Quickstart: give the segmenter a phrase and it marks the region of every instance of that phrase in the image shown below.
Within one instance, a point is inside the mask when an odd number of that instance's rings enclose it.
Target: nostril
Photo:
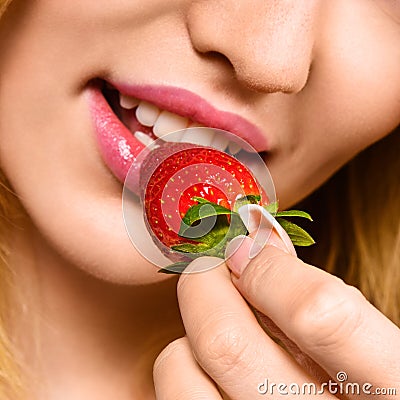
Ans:
[[[217,51],[207,51],[201,53],[206,57],[211,60],[214,60],[218,62],[223,63],[227,65],[231,68],[234,69],[234,67],[232,63],[227,56]]]
[[[227,56],[220,52],[212,50],[206,50],[202,51],[202,50],[195,49],[202,59],[213,65],[219,66],[220,69],[224,71],[224,76],[229,79],[235,75],[235,69],[233,64]]]
[[[252,61],[248,59],[247,55],[242,55],[236,58],[233,57],[229,58],[223,54],[216,52],[210,52],[206,54],[211,58],[218,60],[226,66],[233,74],[227,78],[232,77],[244,88],[253,92],[260,93],[274,93],[295,94],[301,92],[307,84],[311,74],[312,64],[311,57],[307,57],[307,62],[300,64],[295,62],[291,63],[282,56],[282,60],[277,61],[268,59],[268,54],[265,54],[265,59],[258,61],[254,60]]]
[[[259,93],[297,93],[301,91],[307,82],[312,57],[315,38],[314,27],[318,20],[318,0],[279,2],[271,0],[255,0],[251,2],[244,0],[227,1],[210,0],[193,2],[187,17],[187,28],[193,48],[200,54],[207,56],[209,60],[220,60],[219,64],[211,65],[210,69],[216,65],[221,67],[226,74],[228,66],[234,77],[241,87]]]

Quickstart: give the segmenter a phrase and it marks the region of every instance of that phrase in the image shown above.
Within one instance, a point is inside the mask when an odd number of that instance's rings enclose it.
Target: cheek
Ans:
[[[46,245],[52,247],[62,260],[74,265],[99,279],[121,284],[146,284],[166,279],[135,250],[126,233],[121,209],[122,203],[122,187],[104,166],[99,156],[93,139],[94,135],[85,100],[78,97],[67,102],[58,101],[57,106],[63,112],[54,112],[50,103],[39,112],[31,112],[30,107],[14,110],[11,101],[0,118],[0,152],[1,166],[37,229],[46,240]],[[28,104],[35,104],[34,99],[25,98]],[[12,99],[12,93],[2,92],[8,98]],[[20,118],[22,110],[25,118]]]
[[[394,22],[378,8],[366,2],[337,0],[329,3],[329,18],[320,22],[323,25],[315,51],[315,59],[308,84],[304,91],[298,95],[294,101],[292,117],[294,122],[291,140],[281,146],[280,151],[270,156],[267,161],[275,181],[282,207],[289,207],[309,194],[324,182],[343,165],[364,149],[393,131],[400,123],[400,25]]]
[[[125,284],[154,282],[165,279],[154,266],[147,262],[135,251],[126,234],[121,209],[121,187],[103,164],[97,150],[85,96],[78,89],[88,65],[76,62],[73,40],[69,41],[68,31],[61,29],[58,38],[49,27],[54,19],[42,20],[46,14],[41,17],[27,20],[23,27],[12,36],[9,43],[0,42],[0,47],[6,47],[7,57],[0,59],[0,164],[36,227],[46,239],[46,243],[55,249],[61,260],[65,260],[102,279]],[[93,54],[87,58],[89,65],[96,58]],[[37,2],[42,6],[47,2]]]
[[[323,116],[328,118],[324,125],[332,141],[336,138],[345,142],[343,149],[349,146],[349,153],[358,152],[396,128],[400,121],[400,25],[395,23],[371,3],[359,1],[345,2],[339,0],[332,5],[330,10],[332,14],[331,23],[327,23],[323,32],[322,43],[324,47],[320,54],[319,62],[324,75],[319,93],[325,92],[326,100],[321,97],[315,99],[324,107]]]
[[[102,165],[88,137],[92,134],[91,124],[77,112],[71,114],[71,124],[68,111],[63,118],[47,122],[46,111],[41,113],[42,125],[28,130],[29,114],[23,120],[17,114],[8,113],[8,118],[1,118],[0,127],[8,127],[1,136],[0,153],[3,169],[37,229],[46,239],[46,243],[54,249],[60,258],[101,279],[122,284],[132,284],[158,281],[166,278],[156,273],[156,268],[141,257],[135,250],[126,233],[121,210],[121,186]],[[79,132],[80,140],[70,132]]]

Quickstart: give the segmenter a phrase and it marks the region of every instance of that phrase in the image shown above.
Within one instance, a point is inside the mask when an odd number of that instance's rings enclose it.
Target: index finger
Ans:
[[[266,246],[254,259],[243,260],[244,252],[238,251],[228,260],[228,266],[237,270],[242,270],[240,277],[232,276],[233,282],[244,297],[256,308],[270,317],[283,332],[298,345],[301,350],[308,354],[334,378],[339,371],[345,371],[353,382],[367,382],[383,387],[388,384],[400,384],[400,330],[388,319],[370,304],[357,289],[346,284],[339,279],[318,268],[305,264],[297,258],[288,254],[275,246]],[[271,238],[279,247],[279,238],[275,235]]]
[[[246,302],[231,282],[229,271],[223,265],[202,273],[181,275],[178,286],[178,298],[182,317],[187,335],[196,358],[201,366],[232,400],[238,399],[242,400],[259,398],[257,387],[266,377],[272,382],[280,382],[284,381],[297,383],[301,386],[305,382],[314,382],[313,378],[283,349],[268,336],[260,325]],[[197,259],[193,263],[203,262],[210,263],[209,259],[205,257]],[[332,398],[327,393],[322,398]]]

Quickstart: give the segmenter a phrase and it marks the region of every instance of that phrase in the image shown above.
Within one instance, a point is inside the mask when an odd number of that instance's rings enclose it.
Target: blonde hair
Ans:
[[[400,324],[400,213],[398,208],[400,203],[400,187],[399,183],[400,169],[400,136],[398,131],[370,147],[355,158],[317,191],[300,205],[314,213],[315,225],[321,231],[313,233],[320,244],[312,251],[308,249],[299,252],[302,257],[325,267],[328,271],[339,275],[349,283],[358,287],[371,302],[397,324]],[[12,224],[23,211],[17,198],[10,188],[5,176],[0,172],[0,253],[0,399],[22,398],[22,381],[10,338],[6,329],[10,298],[7,294],[12,282],[12,273],[7,266],[8,248],[7,238]],[[0,17],[4,12],[11,0],[0,0]]]
[[[16,351],[14,351],[10,333],[8,330],[10,324],[8,322],[12,309],[11,304],[12,271],[9,270],[7,262],[10,244],[7,239],[9,236],[10,228],[18,218],[20,211],[19,202],[15,201],[15,197],[13,193],[10,189],[4,176],[0,170],[0,239],[0,337],[0,399],[13,399],[22,398],[23,388],[21,374],[21,370],[16,359]]]
[[[12,0],[0,0],[0,16],[4,13],[7,7],[11,1]]]
[[[347,164],[317,191],[298,206],[310,210],[316,222],[313,233],[319,243],[314,249],[304,249],[299,252],[301,257],[314,264],[323,266],[326,270],[343,278],[346,282],[359,288],[367,298],[372,303],[395,323],[400,326],[400,214],[399,210],[400,198],[400,132],[397,130],[365,150]],[[310,231],[314,226],[310,225]]]
[[[345,277],[348,282],[358,286],[367,298],[379,309],[398,325],[400,324],[400,213],[399,209],[400,201],[400,132],[396,131],[373,147],[362,153],[348,166],[347,192],[352,236],[349,243],[348,252],[348,268]],[[345,219],[341,225],[342,238],[346,225]],[[340,249],[340,242],[336,242],[335,248]],[[338,228],[336,235],[340,232]]]
[[[12,287],[12,272],[9,268],[7,262],[11,243],[8,241],[11,228],[18,220],[20,216],[24,214],[21,205],[2,171],[0,169],[0,276],[0,398],[6,400],[13,400],[25,398],[25,393],[22,376],[22,370],[17,359],[17,353],[14,347],[9,330],[12,307],[11,303],[12,299],[11,291]],[[0,19],[5,12],[11,0],[0,0]]]

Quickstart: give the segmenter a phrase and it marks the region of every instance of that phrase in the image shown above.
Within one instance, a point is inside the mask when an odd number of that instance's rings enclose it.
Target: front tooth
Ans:
[[[188,129],[197,127],[201,127],[204,128],[204,125],[198,124],[193,122],[188,125],[187,129],[184,129],[180,129],[182,130],[172,132],[164,136],[163,135],[163,140],[170,142],[183,142],[183,137],[187,130]]]
[[[211,144],[211,147],[213,147],[220,151],[225,151],[229,144],[229,139],[224,136],[223,134],[219,133],[220,134],[216,134]]]
[[[144,101],[141,101],[137,109],[136,110],[136,117],[140,124],[149,127],[153,126],[157,120],[160,114],[160,112],[159,108],[154,105]]]
[[[133,97],[120,94],[120,106],[125,109],[129,110],[139,105],[140,101],[140,100]]]
[[[182,142],[182,138],[184,134],[185,130],[181,130],[183,129],[180,130],[171,132],[163,136],[162,137],[163,140],[167,142]]]
[[[215,132],[212,128],[198,127],[192,127],[193,125],[187,129],[184,134],[181,141],[199,145],[204,146],[211,146],[215,136]]]
[[[172,132],[184,129],[188,126],[189,122],[188,119],[166,111],[162,111],[158,117],[153,127],[153,131],[156,136],[160,138]]]
[[[242,148],[240,145],[234,142],[230,142],[228,146],[229,150],[229,152],[233,155],[237,154]]]
[[[140,131],[136,131],[134,134],[134,135],[140,142],[146,146],[147,146],[153,143],[154,141],[151,137],[144,133]]]

